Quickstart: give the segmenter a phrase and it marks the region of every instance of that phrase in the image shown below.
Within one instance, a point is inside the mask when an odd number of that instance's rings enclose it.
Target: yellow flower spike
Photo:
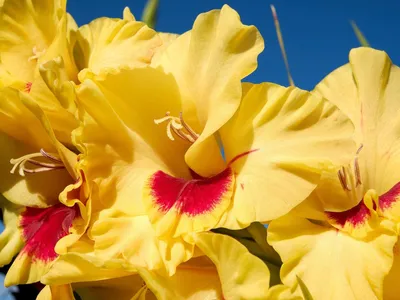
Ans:
[[[14,204],[8,201],[2,196],[0,194],[0,206],[2,210],[3,214],[4,229],[0,236],[0,267],[9,264],[12,260],[14,256],[18,253],[23,246],[23,241],[21,237],[21,234],[18,229],[18,220],[20,213],[23,209],[23,207]]]
[[[160,46],[162,42],[154,31],[141,22],[127,20],[104,18],[93,20],[90,24],[80,27],[77,34],[77,41],[74,48],[74,57],[80,71],[78,78],[82,82],[92,74],[101,75],[108,72],[116,72],[117,69],[139,67],[147,65],[150,63],[156,48]]]
[[[344,232],[340,231],[333,227],[315,223],[290,213],[282,218],[272,221],[268,228],[268,241],[281,256],[283,263],[281,271],[281,278],[283,283],[296,291],[294,295],[302,295],[296,276],[300,277],[305,283],[314,299],[382,299],[383,281],[391,268],[393,257],[393,246],[397,240],[397,236],[389,222],[382,220],[379,229],[369,233],[368,238],[361,240],[355,239]]]

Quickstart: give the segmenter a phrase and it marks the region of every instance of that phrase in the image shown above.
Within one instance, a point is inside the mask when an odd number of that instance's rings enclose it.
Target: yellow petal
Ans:
[[[7,273],[5,278],[4,285],[8,287],[12,285],[33,283],[39,281],[42,276],[47,273],[50,267],[50,262],[45,262],[40,260],[36,260],[31,256],[26,253],[21,252],[14,261]]]
[[[39,120],[42,126],[46,133],[46,135],[52,143],[53,147],[56,148],[58,154],[68,172],[73,179],[78,179],[77,169],[75,169],[75,165],[77,161],[77,155],[60,142],[57,137],[49,118],[42,108],[36,103],[34,99],[27,94],[21,93],[20,92],[19,96],[25,107],[27,107],[32,114]],[[72,132],[66,131],[70,134]]]
[[[256,84],[244,84],[244,92],[242,102],[234,117],[220,130],[220,134],[227,161],[236,174],[236,186],[232,207],[227,211],[226,219],[221,219],[220,226],[234,228],[246,226],[255,221],[265,222],[283,215],[299,204],[315,189],[323,171],[347,161],[355,147],[352,137],[353,133],[353,126],[348,118],[333,105],[324,99],[297,88],[286,88],[270,83]]]
[[[125,7],[123,11],[123,19],[129,21],[136,21],[135,17],[134,16],[131,12],[129,8],[130,7]]]
[[[398,279],[400,275],[400,242],[398,239],[395,245],[394,244],[393,251],[394,257],[393,264],[388,275],[385,277],[383,285],[383,299],[388,300],[394,300],[398,299]]]
[[[71,286],[68,284],[64,285],[62,285],[46,286],[42,289],[36,299],[37,300],[75,300]]]
[[[223,299],[221,285],[217,270],[209,260],[203,257],[199,257],[191,260],[187,263],[181,265],[173,276],[168,277],[162,276],[155,272],[152,272],[146,269],[138,269],[139,273],[145,281],[150,290],[152,291],[159,300],[167,300],[171,299],[182,300],[213,299]]]
[[[276,285],[270,288],[270,290],[268,292],[267,299],[282,300],[303,300],[304,298],[300,296],[293,295],[293,294],[289,287],[281,284],[280,285]]]
[[[55,61],[50,61],[40,67],[41,75],[32,83],[29,95],[24,93],[20,95],[25,99],[29,98],[41,108],[48,118],[56,136],[59,141],[72,148],[71,133],[79,124],[75,114],[76,113],[74,88],[71,82],[66,81],[66,79],[59,73],[64,71],[64,69],[60,70],[63,66],[63,60],[57,60],[57,64]]]
[[[79,70],[83,70],[79,75],[80,82],[84,80],[88,72],[103,76],[102,72],[105,73],[122,68],[128,68],[144,66],[149,64],[154,53],[153,49],[160,45],[161,41],[154,31],[141,22],[127,20],[104,18],[99,18],[86,25],[79,28],[74,53]]]
[[[95,251],[96,255],[106,261],[113,258],[125,259],[131,267],[142,267],[150,270],[159,269],[165,270],[169,274],[174,274],[177,265],[189,259],[193,256],[193,245],[187,243],[181,238],[162,240],[156,237],[147,216],[125,217],[121,216],[117,218],[109,218],[101,219],[94,223],[90,233],[95,242]]]
[[[400,124],[396,113],[400,108],[399,98],[400,94],[399,84],[400,80],[400,68],[394,66],[385,52],[369,48],[358,48],[351,50],[349,57],[350,63],[343,66],[330,74],[316,87],[315,92],[322,95],[339,107],[345,113],[349,116],[356,126],[356,133],[355,137],[358,144],[363,144],[363,148],[360,153],[360,161],[361,179],[366,187],[375,189],[380,196],[400,181],[400,176],[397,171],[400,163],[399,149],[400,145],[399,132]]]
[[[68,77],[68,79],[73,81],[77,81],[78,70],[73,57],[73,47],[76,39],[76,35],[77,29],[75,28],[76,24],[72,17],[68,14],[64,12],[62,14],[60,11],[57,13],[61,14],[60,21],[57,26],[56,30],[57,34],[55,35],[53,40],[49,47],[39,59],[39,63],[45,63],[56,58],[61,57],[64,63],[65,73]]]
[[[82,299],[86,299],[107,300],[114,298],[120,300],[154,300],[156,299],[152,292],[148,290],[148,289],[139,275],[132,275],[116,279],[104,280],[101,281],[77,283],[73,285],[74,289]]]
[[[185,119],[197,132],[201,134],[195,144],[190,148],[185,157],[187,163],[195,172],[205,177],[215,175],[223,169],[223,160],[219,152],[218,146],[212,135],[225,123],[232,117],[239,105],[242,91],[241,90],[240,80],[254,71],[257,65],[257,57],[264,47],[263,39],[257,29],[253,26],[246,26],[241,23],[239,15],[226,4],[221,10],[215,10],[199,15],[193,25],[193,29],[174,40],[153,65],[160,66],[167,72],[172,74],[176,80],[180,91]]]
[[[211,259],[217,268],[222,287],[223,294],[225,299],[265,299],[269,288],[270,277],[270,273],[268,268],[263,261],[249,252],[246,247],[242,245],[232,237],[208,232],[199,234],[195,237],[197,246]]]
[[[0,195],[0,205],[3,213],[3,217],[4,229],[0,235],[0,266],[3,266],[9,264],[13,258],[19,252],[23,245],[23,240],[22,240],[20,231],[18,228],[18,219],[23,207],[14,204],[8,201]]]
[[[123,270],[122,267],[123,261],[111,260],[106,262],[95,255],[94,252],[93,242],[85,236],[68,249],[68,253],[60,255],[53,263],[46,274],[41,278],[41,282],[45,284],[58,285],[77,282],[86,282],[99,281],[127,276],[132,273]],[[107,268],[106,264],[113,266]]]
[[[25,81],[33,81],[37,60],[50,46],[54,38],[57,34],[58,25],[65,11],[66,1],[62,0],[48,0],[33,2],[25,0],[20,1],[6,0],[3,5],[0,17],[0,43],[1,61],[3,65],[13,76]]]
[[[315,299],[382,299],[383,281],[391,268],[393,257],[393,246],[397,240],[397,236],[384,220],[376,231],[370,233],[366,239],[358,240],[332,227],[315,224],[307,220],[289,214],[277,220],[272,221],[268,228],[268,241],[281,256],[283,263],[281,271],[281,279],[284,284],[296,291],[295,295],[301,295],[301,291],[296,276],[302,279]]]
[[[48,149],[53,147],[40,123],[37,119],[22,102],[19,97],[19,92],[11,88],[5,88],[0,90],[0,118],[1,126],[0,130],[9,136],[26,144],[32,147]],[[20,121],[24,119],[24,123]]]

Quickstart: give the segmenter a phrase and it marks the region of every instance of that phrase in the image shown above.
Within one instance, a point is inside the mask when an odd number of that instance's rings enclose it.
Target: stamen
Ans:
[[[28,62],[35,60],[38,60],[46,51],[45,49],[41,51],[38,50],[37,46],[34,46],[32,50],[33,55],[28,58]]]
[[[180,138],[191,143],[195,142],[199,136],[184,120],[182,114],[182,112],[180,112],[179,117],[174,117],[170,115],[170,112],[167,112],[165,117],[163,117],[159,119],[155,119],[154,122],[158,125],[164,122],[168,122],[166,129],[168,138],[173,141],[175,140],[173,133]]]
[[[40,152],[29,154],[16,159],[11,159],[10,162],[13,166],[10,173],[14,174],[15,171],[18,167],[18,174],[25,177],[25,173],[36,173],[48,171],[65,168],[62,162],[62,160],[57,157],[53,154],[51,154],[42,149],[41,148]],[[30,163],[31,165],[38,166],[38,168],[28,168],[25,164]],[[49,160],[49,162],[42,161],[37,159],[39,158],[44,158]]]
[[[357,156],[363,148],[363,144],[361,144],[356,153]]]
[[[361,144],[356,153],[356,156],[354,162],[354,169],[356,180],[356,187],[362,184],[361,177],[361,175],[358,160],[358,156],[363,147],[363,144]]]
[[[347,178],[346,171],[344,167],[342,167],[338,172],[338,177],[342,186],[344,190],[351,191],[351,190],[348,186],[347,182]]]
[[[192,130],[186,123],[183,118],[183,116],[182,112],[180,112],[179,117],[180,121],[182,125],[195,140],[200,136]]]
[[[358,186],[362,184],[360,170],[358,162],[358,158],[356,157],[354,161],[354,166],[356,181],[356,186]]]
[[[363,147],[362,143],[356,152],[356,155],[353,164],[353,169],[349,166],[343,167],[338,171],[338,177],[342,186],[344,190],[356,192],[358,186],[362,185],[361,174],[359,165],[358,156]]]

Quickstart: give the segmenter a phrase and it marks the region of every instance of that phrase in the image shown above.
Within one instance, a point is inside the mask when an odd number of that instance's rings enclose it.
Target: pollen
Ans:
[[[10,173],[14,174],[18,167],[18,174],[25,177],[25,173],[37,173],[60,169],[66,168],[65,167],[62,161],[56,154],[52,154],[45,151],[45,150],[41,149],[40,152],[28,154],[16,159],[11,159],[10,162],[13,166]]]
[[[175,140],[174,135],[175,135],[182,139],[191,143],[195,142],[199,136],[188,124],[184,121],[182,112],[180,112],[179,117],[174,117],[170,115],[170,112],[167,112],[165,116],[159,119],[155,119],[154,122],[158,125],[162,123],[167,122],[167,135],[169,139],[173,141]]]

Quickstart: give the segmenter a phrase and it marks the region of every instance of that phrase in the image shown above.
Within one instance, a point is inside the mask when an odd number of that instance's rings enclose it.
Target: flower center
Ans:
[[[19,158],[15,159],[11,159],[10,162],[13,166],[10,173],[14,174],[15,171],[18,167],[20,176],[25,176],[25,173],[36,173],[54,170],[57,169],[61,169],[65,168],[64,164],[57,154],[49,153],[42,149],[39,152],[25,155]],[[29,168],[26,164],[29,164],[33,167]]]
[[[37,60],[47,51],[44,49],[41,51],[38,50],[37,46],[34,46],[32,50],[33,55],[28,58],[28,62],[32,61]]]
[[[170,112],[167,112],[165,117],[163,117],[159,119],[155,119],[154,121],[157,125],[162,123],[167,122],[167,135],[169,139],[173,141],[175,140],[174,135],[174,134],[180,138],[191,143],[195,142],[199,136],[184,120],[183,117],[182,112],[180,112],[179,117],[174,117],[170,115]]]

